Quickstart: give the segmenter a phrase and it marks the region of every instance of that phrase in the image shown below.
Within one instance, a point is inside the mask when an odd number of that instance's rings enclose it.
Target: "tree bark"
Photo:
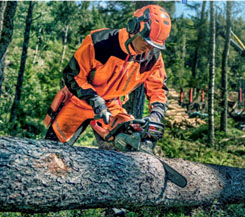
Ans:
[[[16,1],[8,1],[6,7],[4,11],[4,15],[2,28],[0,42],[0,60],[2,59],[5,54],[6,51],[8,46],[12,39],[13,29],[14,28],[13,19],[15,14],[17,3]]]
[[[65,57],[67,42],[68,33],[69,29],[69,26],[68,23],[65,27],[65,33],[63,43],[62,55],[61,60],[61,65],[63,62]]]
[[[208,101],[208,141],[210,145],[213,145],[214,143],[214,95],[215,75],[215,29],[215,8],[214,4],[216,4],[212,1],[210,1],[210,47],[209,66],[209,82]]]
[[[40,47],[42,39],[41,41],[41,36],[42,32],[41,34],[42,30],[42,27],[39,27],[39,29],[37,33],[37,41],[35,51],[33,60],[32,64],[36,64],[38,62],[36,60],[38,56],[39,47]]]
[[[200,18],[199,29],[197,41],[194,55],[192,69],[192,75],[195,80],[196,78],[197,65],[198,59],[199,49],[203,40],[203,34],[204,28],[203,26],[205,22],[205,15],[206,5],[206,1],[203,1],[202,6],[201,16]]]
[[[145,96],[144,91],[144,84],[141,85],[141,86],[136,89],[129,95],[129,99],[124,106],[128,113],[133,115],[134,117],[138,119],[142,118],[144,109]]]
[[[32,21],[32,15],[34,4],[34,2],[30,1],[29,4],[28,13],[27,13],[25,30],[24,35],[24,39],[22,53],[21,60],[18,77],[16,88],[16,91],[14,101],[11,110],[10,118],[9,122],[12,123],[12,128],[15,124],[15,120],[16,122],[18,108],[20,103],[21,93],[24,76],[25,67],[26,63],[28,49],[29,43],[30,33]]]
[[[190,162],[179,159],[162,159],[186,176],[188,183],[185,188],[181,188],[166,180],[166,174],[159,160],[152,156],[147,154],[137,152],[125,153],[120,152],[73,146],[69,146],[59,143],[46,140],[33,140],[21,138],[7,137],[0,137],[0,211],[41,212],[45,212],[72,209],[79,209],[105,207],[113,207],[136,208],[148,206],[180,207],[183,206],[196,206],[210,204],[217,199],[220,203],[241,202],[245,199],[245,169],[234,168],[225,166],[211,165]]]
[[[7,2],[5,1],[0,1],[0,36],[2,31],[3,26],[4,14],[6,8]]]
[[[6,52],[9,45],[12,40],[13,31],[14,27],[14,22],[13,24],[14,17],[16,10],[17,2],[15,1],[8,1],[7,3],[5,2],[1,2],[1,6],[0,23],[0,95],[1,97],[3,78],[4,80],[4,64]]]
[[[200,88],[200,87],[197,86],[198,82],[197,67],[199,58],[200,48],[202,45],[203,41],[205,41],[204,37],[205,37],[204,31],[206,31],[204,24],[205,24],[206,20],[205,14],[206,6],[206,1],[203,1],[202,6],[201,15],[198,27],[198,34],[196,43],[194,56],[193,60],[192,71],[192,76],[195,82],[193,82],[197,85],[193,86],[193,95],[196,99],[198,96],[198,92]]]
[[[1,98],[2,90],[2,86],[4,79],[4,75],[5,61],[5,54],[0,61],[0,96]]]
[[[227,130],[227,114],[228,110],[227,91],[227,80],[228,72],[227,72],[229,52],[230,47],[231,31],[231,13],[232,3],[231,1],[227,1],[226,24],[226,32],[225,45],[223,53],[222,62],[221,82],[221,117],[220,130],[226,132]]]

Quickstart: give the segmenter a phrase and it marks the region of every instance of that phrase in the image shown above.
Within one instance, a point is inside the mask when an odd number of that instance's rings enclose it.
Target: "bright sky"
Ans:
[[[191,10],[191,9],[187,7],[185,3],[181,3],[184,1],[187,1],[187,4],[191,5],[197,3],[198,3],[202,4],[203,0],[177,0],[176,3],[176,11],[174,15],[176,17],[180,17],[183,13],[185,17],[196,16],[196,14],[195,10]],[[235,6],[234,4],[235,9],[233,9],[233,16],[242,16],[244,19],[245,21],[245,0],[235,0]],[[222,12],[224,9],[223,9],[226,3],[226,0],[222,0],[220,1],[216,0],[212,0],[215,1],[216,9],[217,10],[221,10],[222,8]],[[103,1],[91,0],[92,4],[98,4],[98,3],[103,6],[103,4],[106,8],[106,2],[108,1]],[[207,0],[207,7],[209,7],[209,0]],[[239,7],[241,9],[236,9]],[[173,0],[169,0],[167,1],[171,1]],[[200,5],[200,9],[201,11],[201,7]]]
[[[178,1],[177,3],[176,1],[176,11],[174,15],[176,17],[180,17],[183,13],[185,17],[192,16],[190,15],[194,16],[196,15],[194,10],[189,9],[186,5],[186,4],[183,4],[182,1]],[[245,21],[245,0],[234,0],[233,9],[233,17],[242,17]],[[226,0],[220,1],[216,0],[212,0],[215,2],[216,10],[219,11],[219,10],[224,11],[224,8],[226,4]],[[204,1],[200,0],[192,1],[193,0],[187,0],[187,4],[202,3]],[[211,1],[207,1],[207,7],[209,7],[209,2]],[[201,11],[201,6],[200,9]]]

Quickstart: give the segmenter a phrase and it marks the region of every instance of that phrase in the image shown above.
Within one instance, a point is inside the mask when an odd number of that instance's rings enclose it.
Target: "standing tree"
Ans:
[[[205,33],[204,35],[205,29],[205,25],[206,19],[205,15],[206,5],[206,1],[203,1],[202,6],[201,15],[200,19],[198,23],[198,34],[196,42],[195,51],[193,60],[192,71],[192,76],[195,82],[196,81],[197,81],[197,71],[198,59],[200,51],[200,47],[201,47],[203,40],[204,42]],[[194,87],[194,96],[196,93],[197,87]],[[199,83],[197,82],[196,82],[194,83],[197,84]]]
[[[6,1],[1,1],[0,4],[0,34],[1,36],[2,26],[3,26],[4,14],[7,3]]]
[[[64,59],[66,54],[67,44],[68,44],[71,33],[73,26],[73,24],[78,22],[77,18],[79,13],[78,9],[79,7],[75,2],[69,1],[62,1],[64,2],[53,3],[58,5],[56,6],[58,7],[54,7],[53,14],[55,16],[54,21],[53,21],[56,27],[56,32],[58,29],[58,37],[63,39],[62,40],[63,44],[62,48],[62,52],[60,62],[60,67],[64,61]]]
[[[210,47],[209,66],[209,83],[208,102],[208,141],[210,145],[213,145],[214,143],[214,94],[215,76],[215,45],[216,47],[215,40],[215,28],[216,30],[215,21],[215,6],[213,1],[210,1]]]
[[[18,77],[16,88],[16,91],[14,101],[11,110],[10,118],[10,122],[12,125],[11,127],[13,128],[14,127],[16,123],[15,123],[17,116],[18,108],[20,103],[21,93],[24,75],[25,67],[27,56],[28,47],[29,43],[31,26],[32,22],[32,15],[34,4],[34,2],[30,1],[29,4],[28,13],[27,13],[25,30],[24,35],[23,49],[22,50],[21,60]]]
[[[0,3],[0,95],[1,97],[1,92],[3,79],[4,75],[4,64],[6,52],[9,45],[12,39],[13,32],[14,26],[14,22],[13,24],[14,17],[16,10],[17,2],[15,1],[8,1],[7,3],[3,1],[3,2]]]
[[[226,16],[226,34],[224,52],[223,50],[222,65],[221,84],[221,117],[220,130],[226,132],[227,130],[227,111],[228,107],[227,96],[227,68],[229,53],[230,46],[231,30],[231,17],[232,3],[231,1],[227,1]]]

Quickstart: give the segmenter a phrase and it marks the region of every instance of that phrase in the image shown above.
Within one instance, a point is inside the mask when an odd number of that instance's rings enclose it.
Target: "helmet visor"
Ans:
[[[144,40],[150,45],[161,50],[166,49],[165,42],[161,45],[161,44],[156,43],[151,40],[150,37],[144,37]]]

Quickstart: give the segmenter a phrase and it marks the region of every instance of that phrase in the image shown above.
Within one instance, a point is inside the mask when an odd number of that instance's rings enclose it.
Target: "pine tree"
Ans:
[[[1,2],[0,9],[1,10],[0,17],[0,97],[1,95],[2,85],[4,74],[4,64],[6,52],[9,45],[12,40],[13,31],[14,27],[14,22],[13,24],[14,17],[16,10],[17,2],[15,1],[8,1],[7,3],[3,2]]]
[[[12,124],[11,128],[13,128],[16,126],[16,122],[18,110],[20,103],[21,94],[23,81],[24,77],[25,68],[27,56],[28,47],[29,45],[30,33],[32,21],[32,15],[34,4],[34,2],[30,1],[29,4],[28,13],[27,13],[25,30],[24,35],[23,50],[22,48],[21,62],[19,70],[18,78],[16,87],[16,91],[14,101],[11,110],[10,118],[9,122]]]
[[[215,3],[212,1],[210,1],[210,44],[209,69],[209,84],[208,103],[208,129],[209,127],[208,134],[208,141],[210,145],[213,145],[214,143],[214,103],[215,75],[215,45],[216,47],[215,40]]]
[[[227,113],[228,109],[227,94],[228,89],[227,78],[228,74],[227,70],[228,66],[228,61],[230,45],[231,31],[231,13],[232,3],[231,1],[227,1],[226,16],[226,34],[224,51],[223,51],[221,79],[221,117],[220,130],[226,132],[227,130]]]

